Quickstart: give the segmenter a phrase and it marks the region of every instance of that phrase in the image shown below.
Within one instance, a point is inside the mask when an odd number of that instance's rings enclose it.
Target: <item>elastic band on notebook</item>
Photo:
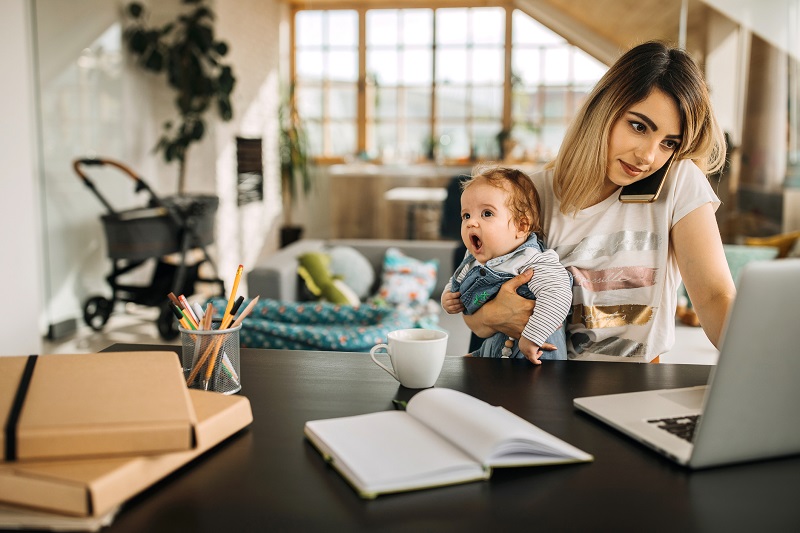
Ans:
[[[6,424],[5,431],[5,457],[6,461],[15,461],[17,458],[17,428],[18,422],[31,380],[38,355],[29,355],[19,384],[16,393]]]

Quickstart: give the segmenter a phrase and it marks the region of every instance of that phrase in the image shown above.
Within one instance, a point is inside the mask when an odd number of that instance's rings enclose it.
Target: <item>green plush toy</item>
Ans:
[[[353,290],[344,283],[339,277],[332,274],[330,268],[331,258],[327,254],[318,252],[310,252],[298,256],[298,272],[304,280],[310,292],[321,299],[332,303],[356,306],[361,302]]]

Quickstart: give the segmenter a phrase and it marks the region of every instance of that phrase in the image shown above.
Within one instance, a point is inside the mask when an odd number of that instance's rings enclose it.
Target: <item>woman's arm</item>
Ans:
[[[729,267],[726,260],[712,204],[708,203],[699,207],[682,218],[671,230],[671,243],[683,281],[690,299],[706,335],[713,344],[718,347],[724,323],[736,293]]]
[[[526,299],[515,292],[517,288],[529,282],[534,271],[530,269],[504,283],[496,297],[483,305],[473,315],[464,315],[464,319],[468,327],[479,337],[486,338],[499,331],[518,340],[534,308],[534,301]]]

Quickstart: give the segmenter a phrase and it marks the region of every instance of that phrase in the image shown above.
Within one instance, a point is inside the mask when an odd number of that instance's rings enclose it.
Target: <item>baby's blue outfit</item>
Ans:
[[[485,265],[477,265],[470,270],[461,282],[456,281],[462,269],[475,258],[468,251],[461,263],[456,269],[452,279],[451,292],[461,292],[460,299],[465,308],[465,314],[472,314],[480,308],[483,304],[496,296],[502,284],[513,278],[515,274],[495,270]],[[541,360],[567,360],[565,325],[563,325],[547,338],[547,342],[556,346],[556,350],[542,350]],[[502,349],[509,337],[499,331],[491,337],[485,339],[479,349],[469,354],[475,357],[487,357],[500,358]],[[535,234],[531,234],[527,241],[514,251],[506,255],[509,257],[519,250],[532,247],[541,252],[545,250]],[[526,283],[517,289],[517,293],[526,298],[533,300],[537,299]],[[514,340],[514,344],[509,358],[526,358],[519,349],[518,340]]]

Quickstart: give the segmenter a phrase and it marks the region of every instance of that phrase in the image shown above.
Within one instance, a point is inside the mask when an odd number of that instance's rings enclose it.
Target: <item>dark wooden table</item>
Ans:
[[[800,481],[800,457],[693,472],[679,467],[572,408],[572,399],[578,396],[705,384],[711,367],[694,365],[661,365],[546,361],[540,368],[523,361],[448,357],[436,386],[464,391],[490,403],[503,406],[549,432],[596,456],[594,463],[495,470],[490,481],[383,496],[371,501],[362,500],[302,437],[305,421],[392,409],[392,399],[409,399],[415,391],[403,388],[370,360],[368,354],[244,349],[241,358],[242,394],[251,400],[254,417],[253,425],[127,503],[108,531],[154,532],[197,531],[219,532],[270,531],[490,531],[503,529],[541,531],[800,531],[800,509],[796,494]],[[108,348],[115,351],[153,349],[176,350],[180,347],[118,344]]]

